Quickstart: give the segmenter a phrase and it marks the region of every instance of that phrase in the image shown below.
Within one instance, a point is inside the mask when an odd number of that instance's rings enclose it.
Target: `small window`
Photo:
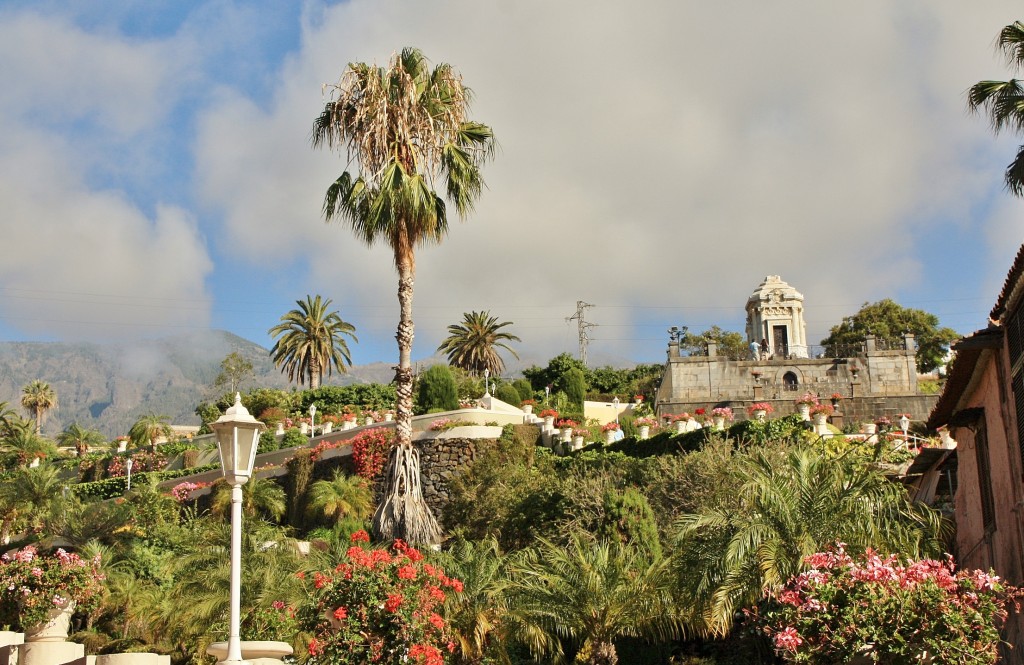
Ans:
[[[799,381],[797,375],[793,372],[789,371],[784,374],[783,379],[784,386],[789,390],[794,390],[799,386]]]

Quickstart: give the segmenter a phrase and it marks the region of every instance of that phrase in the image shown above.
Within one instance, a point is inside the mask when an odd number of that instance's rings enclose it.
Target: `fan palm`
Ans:
[[[312,146],[344,149],[358,170],[355,176],[345,170],[327,190],[323,210],[327,222],[339,217],[348,222],[356,236],[370,246],[380,242],[391,248],[398,277],[399,322],[396,335],[399,357],[395,375],[397,444],[388,465],[384,498],[373,517],[374,531],[383,538],[400,537],[415,544],[439,542],[440,528],[422,497],[418,471],[419,459],[411,444],[413,376],[411,357],[413,334],[412,306],[416,247],[442,241],[448,232],[447,198],[460,216],[467,216],[483,187],[481,167],[493,154],[495,144],[490,127],[467,119],[471,93],[453,67],[442,62],[433,68],[420,50],[408,47],[392,57],[386,68],[364,63],[349,63],[338,84],[331,87],[331,98],[313,125]],[[436,193],[443,180],[445,197]]]
[[[48,383],[40,380],[34,380],[22,388],[21,405],[34,417],[36,434],[41,434],[42,423],[46,412],[58,406],[58,399],[56,393]]]
[[[518,355],[504,341],[521,341],[519,337],[500,329],[513,324],[507,321],[499,323],[497,317],[490,316],[490,311],[474,312],[464,313],[463,323],[448,326],[449,336],[438,346],[438,351],[447,354],[449,364],[466,370],[478,377],[486,368],[491,375],[498,376],[504,371],[504,362],[497,350],[504,349],[518,359]]]
[[[968,91],[968,107],[973,112],[983,111],[989,117],[993,130],[997,133],[1004,130],[1019,132],[1024,128],[1024,81],[1016,79],[1005,81],[985,80],[977,83]],[[1008,62],[1014,70],[1024,66],[1024,23],[1018,21],[1004,27],[998,36],[997,45],[1004,53]],[[1024,196],[1024,146],[1020,146],[1016,156],[1006,169],[1004,177],[1007,188],[1016,196]]]
[[[38,435],[30,425],[26,427],[15,427],[5,436],[0,439],[0,457],[4,466],[9,468],[18,465],[28,464],[33,458],[52,457],[56,455],[57,450],[51,441]]]
[[[734,611],[758,601],[766,590],[776,588],[802,570],[804,558],[841,540],[854,550],[871,547],[884,552],[900,552],[908,556],[937,555],[942,552],[940,517],[928,507],[911,504],[902,485],[889,481],[884,475],[857,462],[831,458],[804,446],[789,451],[782,463],[760,451],[736,458],[739,472],[744,481],[737,506],[711,507],[701,512],[682,516],[678,521],[677,565],[687,603],[704,614],[697,628],[710,633],[724,633],[732,626]]]
[[[347,518],[362,520],[371,515],[373,506],[373,493],[366,480],[359,476],[349,476],[336,469],[331,480],[320,480],[311,485],[307,511],[311,514],[320,515],[335,522]]]
[[[153,452],[156,448],[157,442],[160,438],[169,439],[174,435],[173,430],[170,425],[168,416],[151,413],[141,416],[129,429],[128,435],[133,446],[138,447],[148,445]]]
[[[77,456],[81,457],[87,453],[91,447],[101,446],[105,441],[105,437],[98,431],[81,427],[78,423],[71,423],[57,438],[57,442],[63,446],[74,447]]]
[[[567,640],[578,647],[576,663],[614,665],[618,659],[613,640],[626,636],[668,639],[681,633],[671,599],[672,585],[665,559],[652,564],[634,548],[614,542],[587,541],[584,535],[575,534],[564,548],[542,538],[539,547],[528,551],[512,568],[512,585],[509,613],[514,633],[536,655],[549,654],[560,660],[562,651],[561,640]]]
[[[355,326],[342,320],[336,311],[327,311],[332,299],[323,300],[320,295],[313,297],[307,295],[305,301],[296,301],[297,307],[281,317],[281,322],[269,330],[269,334],[278,338],[271,351],[271,356],[275,364],[288,374],[289,381],[297,381],[301,386],[308,377],[310,389],[318,389],[325,371],[330,377],[335,369],[344,374],[347,365],[351,365],[350,351],[344,337],[349,336],[356,342]]]
[[[242,512],[247,518],[262,517],[271,521],[280,520],[287,510],[287,497],[283,488],[269,479],[253,477],[249,481],[242,485]],[[214,485],[211,500],[210,511],[214,516],[223,517],[230,515],[231,497],[232,486],[223,479],[219,479]]]

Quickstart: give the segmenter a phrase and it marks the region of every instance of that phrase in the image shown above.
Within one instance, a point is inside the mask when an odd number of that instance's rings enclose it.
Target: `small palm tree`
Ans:
[[[757,602],[768,589],[777,588],[803,569],[803,559],[842,540],[854,551],[872,547],[883,552],[899,552],[912,557],[942,553],[942,524],[939,515],[926,506],[911,504],[902,485],[892,482],[880,473],[854,461],[832,458],[806,446],[791,450],[781,462],[761,450],[735,459],[743,482],[738,505],[715,506],[695,514],[685,515],[678,520],[676,565],[687,604],[703,615],[697,626],[702,632],[722,634],[732,627],[734,611]]]
[[[34,380],[22,388],[21,405],[35,418],[36,435],[41,434],[42,423],[46,412],[58,406],[58,398],[52,387],[46,382],[39,380]]]
[[[349,476],[337,469],[330,480],[321,480],[314,483],[310,488],[308,511],[311,515],[319,515],[335,522],[348,518],[361,520],[371,516],[373,507],[373,493],[366,480],[359,476]]]
[[[0,401],[0,436],[8,434],[21,420],[16,411],[9,406],[8,402],[4,401]]]
[[[976,83],[968,92],[968,107],[973,112],[983,110],[990,120],[993,130],[997,133],[1004,130],[1019,132],[1024,129],[1024,81],[1016,79],[1005,81],[987,80]],[[1007,61],[1013,69],[1020,69],[1024,64],[1024,23],[1017,21],[1002,28],[997,40],[997,46],[1003,51]],[[1006,169],[1004,178],[1007,188],[1016,196],[1024,196],[1024,146],[1020,146],[1016,156]]]
[[[281,323],[268,330],[271,336],[278,338],[271,351],[271,356],[275,364],[288,374],[289,381],[297,381],[301,386],[308,377],[310,389],[319,388],[325,370],[330,376],[335,368],[342,373],[346,372],[346,365],[351,365],[351,357],[345,337],[350,337],[356,342],[355,326],[342,320],[336,311],[327,311],[333,300],[307,296],[305,301],[296,301],[298,307],[281,317]]]
[[[95,447],[102,446],[106,440],[104,436],[98,431],[81,427],[78,423],[73,423],[66,428],[57,438],[57,442],[63,446],[74,447],[77,456],[82,457],[89,451],[90,447]]]
[[[151,451],[155,451],[157,442],[160,438],[169,439],[174,435],[168,416],[151,413],[142,416],[130,427],[128,435],[133,446],[139,448],[148,444]]]
[[[28,426],[15,428],[7,435],[0,439],[0,457],[6,467],[29,464],[34,458],[55,457],[57,450],[52,442],[36,434],[29,424]]]
[[[576,662],[594,665],[614,665],[618,660],[614,639],[625,636],[670,639],[681,632],[671,597],[673,585],[668,572],[667,559],[650,564],[646,556],[629,546],[613,542],[589,541],[581,534],[574,534],[565,548],[542,539],[539,547],[527,551],[523,558],[512,566],[513,583],[509,611],[513,631],[535,655],[549,654],[559,657],[563,650],[561,640],[567,640],[578,647]]]
[[[58,510],[65,500],[64,483],[56,467],[49,465],[43,465],[35,468],[21,467],[0,484],[0,505],[5,506],[8,511],[4,521],[4,538],[11,534],[13,528],[23,526],[36,533],[40,532],[49,517]]]
[[[343,172],[326,192],[323,209],[326,220],[344,219],[358,238],[371,246],[379,242],[391,248],[398,277],[399,322],[396,335],[400,360],[396,369],[396,445],[386,471],[384,498],[374,514],[373,529],[383,539],[400,538],[413,543],[437,543],[441,535],[437,522],[423,498],[419,482],[419,456],[412,451],[412,413],[413,373],[411,354],[414,329],[412,314],[416,248],[444,240],[449,228],[446,198],[462,218],[469,214],[484,185],[480,168],[494,154],[495,142],[490,127],[468,119],[471,92],[451,65],[442,63],[432,68],[421,50],[409,47],[394,55],[386,67],[350,62],[313,126],[312,146],[345,149],[357,173]],[[435,190],[444,183],[444,198]]]
[[[438,347],[438,351],[446,353],[450,365],[462,368],[475,376],[481,375],[486,368],[493,375],[498,377],[504,370],[504,362],[497,350],[504,349],[518,359],[518,355],[504,342],[509,341],[522,341],[518,337],[500,329],[513,324],[507,321],[499,323],[497,317],[490,316],[490,311],[464,313],[464,321],[460,324],[453,324],[448,327],[449,335]]]
[[[280,520],[287,510],[287,499],[285,491],[279,485],[268,479],[252,477],[242,487],[242,510],[245,517],[254,518],[259,516],[274,522]],[[231,498],[231,486],[223,479],[219,479],[214,486],[210,509],[212,515],[223,518],[230,514]]]

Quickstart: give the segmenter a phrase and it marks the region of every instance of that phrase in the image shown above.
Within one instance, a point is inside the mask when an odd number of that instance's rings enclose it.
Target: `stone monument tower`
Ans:
[[[768,349],[761,351],[775,358],[808,358],[808,350],[805,321],[803,315],[803,304],[804,296],[785,282],[777,275],[769,275],[751,295],[746,304],[747,319],[746,323],[747,341],[761,343],[763,339],[768,341]]]

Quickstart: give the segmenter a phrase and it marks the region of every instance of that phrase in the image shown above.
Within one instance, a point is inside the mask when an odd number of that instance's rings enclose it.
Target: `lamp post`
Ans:
[[[310,428],[310,434],[311,438],[315,436],[315,419],[316,409],[315,404],[311,404],[309,411],[311,417]]]
[[[126,491],[130,491],[131,487],[131,474],[134,462],[133,458],[129,457],[126,462],[127,476]]]
[[[909,427],[910,423],[910,419],[908,418],[907,414],[902,414],[899,420],[900,426],[903,432],[903,437],[906,442]]]
[[[485,384],[485,396],[489,395],[490,391],[489,390],[489,376],[490,372],[489,368],[484,368]]]
[[[241,520],[242,486],[252,474],[259,436],[265,429],[265,425],[251,416],[241,402],[240,394],[236,393],[235,403],[216,421],[209,425],[216,435],[223,475],[231,487],[231,525],[230,630],[227,654],[223,663],[242,665],[240,638],[240,583],[241,561]]]
[[[619,406],[620,402],[617,396],[613,398],[612,402],[615,418],[616,425],[619,423]]]

